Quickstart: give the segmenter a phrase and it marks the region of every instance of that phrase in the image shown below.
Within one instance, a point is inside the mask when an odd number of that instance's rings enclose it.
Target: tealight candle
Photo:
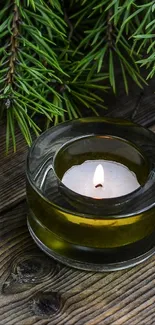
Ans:
[[[112,161],[106,160],[88,160],[80,165],[76,165],[67,170],[62,179],[62,183],[66,186],[73,191],[82,195],[98,199],[105,198],[110,198],[122,196],[130,193],[137,189],[140,185],[138,181],[135,173],[129,170],[129,168],[120,163]]]

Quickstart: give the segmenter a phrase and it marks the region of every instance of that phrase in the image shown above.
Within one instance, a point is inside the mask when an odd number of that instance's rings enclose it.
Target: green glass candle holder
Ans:
[[[155,135],[150,131],[136,124],[122,120],[102,118],[86,118],[63,123],[44,132],[34,143],[30,149],[27,160],[27,199],[29,207],[28,226],[31,234],[38,246],[48,254],[60,262],[80,269],[89,270],[107,271],[121,269],[135,265],[145,260],[154,253],[155,249],[155,161]],[[86,161],[101,161],[109,161],[126,166],[136,177],[139,185],[133,191],[121,196],[99,199],[78,193],[65,185],[62,180],[65,173],[73,166],[81,165]]]

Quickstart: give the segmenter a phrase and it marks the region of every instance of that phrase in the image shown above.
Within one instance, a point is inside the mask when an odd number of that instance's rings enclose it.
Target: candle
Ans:
[[[88,160],[83,163],[79,165],[75,165],[66,171],[62,179],[62,183],[67,187],[73,191],[82,195],[98,199],[107,198],[119,197],[130,193],[136,190],[140,185],[137,179],[136,174],[123,164],[114,161],[104,160]]]

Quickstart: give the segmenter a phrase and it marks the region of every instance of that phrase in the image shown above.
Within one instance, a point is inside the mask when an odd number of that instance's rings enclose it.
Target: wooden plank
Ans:
[[[136,122],[144,126],[150,127],[154,122],[155,124],[155,78],[153,78],[153,79],[149,81],[149,86],[146,86],[143,91],[142,94],[137,112],[134,118],[132,119]]]
[[[103,115],[111,117],[115,117],[127,119],[131,119],[131,117],[136,107],[137,107],[142,95],[142,90],[138,87],[132,82],[130,80],[129,94],[127,95],[125,91],[123,81],[119,75],[118,76],[117,92],[115,96],[111,90],[108,94],[103,94],[103,97],[105,101],[105,105],[109,108],[107,111],[103,112]]]
[[[28,232],[26,224],[26,206],[24,202],[16,206],[13,210],[1,214],[0,223],[0,236],[1,240],[0,245],[0,325],[89,325],[128,325],[145,324],[146,319],[148,319],[147,325],[154,324],[155,314],[155,256],[148,261],[132,269],[108,273],[97,273],[80,271],[58,264],[40,251],[33,242]]]
[[[27,151],[27,147],[23,138],[23,137],[18,129],[16,132],[17,147],[17,151],[15,154],[11,149],[8,155],[6,155],[5,146],[6,146],[5,141],[5,123],[1,123],[0,128],[0,185],[0,211],[6,209],[21,200],[25,197],[25,160]]]
[[[155,132],[155,124],[153,125],[149,128],[152,132]]]
[[[149,81],[149,85],[144,86],[142,90],[129,78],[129,93],[130,94],[126,95],[124,88],[123,80],[122,80],[120,71],[118,70],[116,74],[117,78],[117,94],[115,95],[111,92],[103,95],[103,98],[105,98],[105,103],[109,109],[101,114],[107,116],[124,118],[129,119],[144,126],[151,126],[155,121],[155,78]],[[146,73],[144,70],[143,74],[145,75]]]

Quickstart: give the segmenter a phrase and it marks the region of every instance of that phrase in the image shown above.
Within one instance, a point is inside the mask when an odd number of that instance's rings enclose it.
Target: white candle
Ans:
[[[130,170],[122,164],[113,161],[103,160],[88,160],[80,165],[76,165],[67,170],[62,179],[62,183],[67,187],[75,192],[80,194],[86,196],[98,199],[105,198],[110,198],[122,196],[132,192],[137,189],[140,185],[134,172]]]

